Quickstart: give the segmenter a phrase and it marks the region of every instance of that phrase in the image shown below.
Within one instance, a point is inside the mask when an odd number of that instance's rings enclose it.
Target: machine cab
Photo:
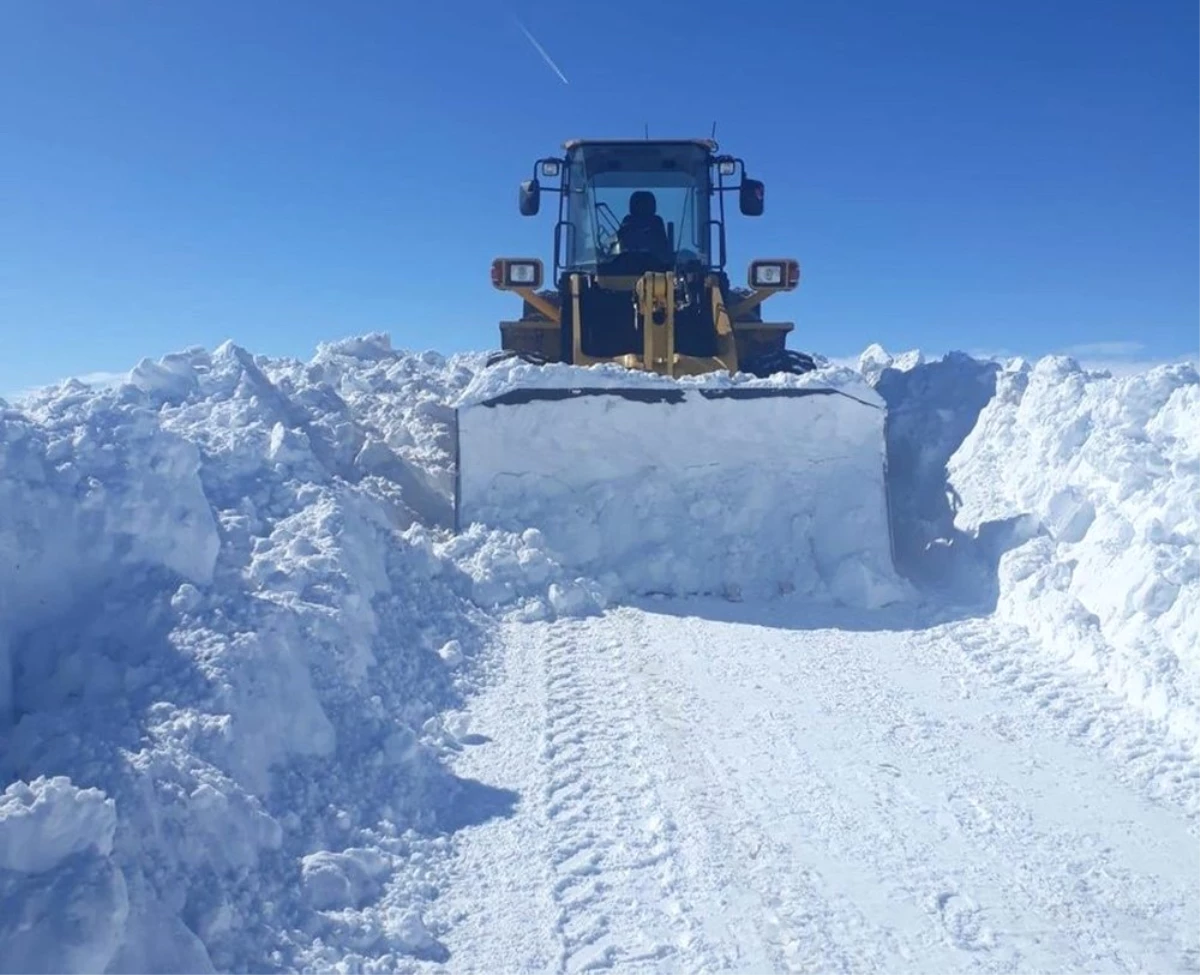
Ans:
[[[523,215],[537,214],[543,189],[560,194],[559,219],[555,232],[555,276],[568,271],[616,277],[687,268],[720,271],[725,265],[724,193],[737,189],[742,213],[753,216],[762,214],[763,185],[746,178],[740,159],[715,154],[716,144],[709,140],[642,141],[573,140],[564,144],[565,157],[538,160],[534,179],[521,184],[520,208]],[[542,187],[541,178],[558,179],[559,186]],[[739,185],[725,185],[743,169]]]

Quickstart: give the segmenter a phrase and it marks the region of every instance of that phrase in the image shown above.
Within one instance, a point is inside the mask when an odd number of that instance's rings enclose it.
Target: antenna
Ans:
[[[644,122],[644,136],[646,141],[650,140],[649,139],[649,131],[648,122]]]
[[[711,134],[710,138],[715,148],[719,148],[716,138],[717,125],[717,121],[715,119],[712,125]]]

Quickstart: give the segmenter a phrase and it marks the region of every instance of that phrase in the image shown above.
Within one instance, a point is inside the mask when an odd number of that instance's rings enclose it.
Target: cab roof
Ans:
[[[565,152],[583,146],[656,146],[673,146],[690,145],[703,148],[710,152],[715,152],[718,146],[715,140],[711,139],[571,139],[564,141],[562,147]]]

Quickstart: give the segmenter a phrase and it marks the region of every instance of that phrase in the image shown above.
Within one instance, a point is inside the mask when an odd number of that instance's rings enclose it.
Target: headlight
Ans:
[[[493,261],[491,269],[491,278],[493,286],[501,290],[528,289],[537,289],[542,285],[543,268],[540,260],[523,258],[519,259],[500,258]]]
[[[783,266],[779,264],[759,264],[754,267],[752,286],[757,287],[763,287],[778,286],[783,281]]]
[[[786,259],[776,260],[756,260],[751,262],[748,273],[748,283],[752,288],[759,289],[790,290],[798,286],[800,274],[798,261]]]
[[[729,158],[723,158],[718,160],[718,171],[721,176],[731,176],[735,174],[736,170],[736,161]]]
[[[510,284],[521,285],[525,286],[534,284],[537,278],[537,269],[535,265],[531,263],[510,263],[508,267],[508,279]]]

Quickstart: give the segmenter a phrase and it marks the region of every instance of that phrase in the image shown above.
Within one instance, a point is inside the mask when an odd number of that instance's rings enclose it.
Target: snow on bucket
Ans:
[[[892,567],[885,484],[885,409],[873,390],[822,382],[818,374],[769,380],[722,376],[677,381],[612,367],[548,366],[511,368],[507,382],[494,376],[468,390],[457,405],[456,517],[459,530],[474,522],[514,532],[537,528],[559,562],[621,591],[639,593],[754,595],[794,592],[859,605],[879,605],[899,598],[902,590]]]

